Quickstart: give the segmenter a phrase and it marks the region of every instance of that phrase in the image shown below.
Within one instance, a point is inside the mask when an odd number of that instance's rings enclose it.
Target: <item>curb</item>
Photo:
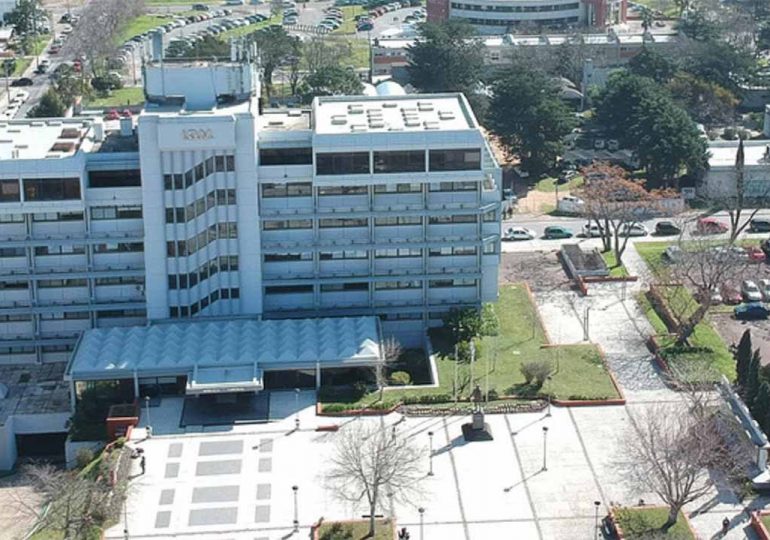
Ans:
[[[618,522],[615,512],[618,508],[610,506],[608,516],[616,536],[617,540],[625,540],[626,538]],[[683,511],[680,511],[682,516],[693,538],[698,539],[699,537],[693,528],[691,521]],[[667,510],[669,509],[667,507],[659,505],[645,505],[641,506],[625,507],[631,509],[658,509],[663,508]]]
[[[311,526],[311,534],[310,536],[311,540],[319,540],[319,532],[321,527],[326,521],[322,516],[316,523]],[[394,518],[378,518],[378,521],[384,520],[392,526],[393,537],[395,540],[396,536],[397,526]],[[335,520],[330,523],[339,523],[343,524],[348,523],[357,523],[364,522],[364,520]]]
[[[757,534],[761,540],[770,540],[770,532],[761,520],[761,516],[770,515],[770,511],[764,510],[759,510],[750,513],[750,522],[752,527]]]
[[[607,362],[605,353],[602,347],[598,344],[592,344],[598,349],[604,366],[617,393],[619,398],[584,400],[564,400],[552,399],[551,403],[561,406],[570,407],[599,406],[607,406],[626,405],[627,401],[623,392]]]

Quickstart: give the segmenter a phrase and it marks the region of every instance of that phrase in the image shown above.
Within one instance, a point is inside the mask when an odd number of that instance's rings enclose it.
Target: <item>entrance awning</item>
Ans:
[[[251,392],[263,390],[263,376],[262,372],[255,363],[250,365],[205,367],[195,366],[192,376],[188,378],[186,389],[187,395],[195,395],[230,392]]]

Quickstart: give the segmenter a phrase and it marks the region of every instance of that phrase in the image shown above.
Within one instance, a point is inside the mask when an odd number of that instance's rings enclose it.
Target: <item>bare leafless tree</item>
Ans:
[[[420,488],[421,481],[426,477],[425,467],[422,463],[426,456],[424,449],[418,448],[411,437],[394,436],[378,422],[361,421],[348,424],[338,432],[330,467],[325,476],[326,486],[338,500],[358,504],[365,501],[369,510],[369,536],[374,537],[376,525],[375,517],[377,510],[383,507],[383,497],[386,496],[394,501],[413,504],[422,492]]]
[[[730,446],[723,434],[722,421],[716,409],[707,408],[691,409],[684,403],[658,403],[646,407],[631,417],[633,428],[626,433],[625,442],[629,458],[625,467],[629,479],[640,492],[655,492],[669,508],[668,518],[661,530],[666,531],[676,523],[679,513],[685,505],[698,499],[713,489],[715,472],[731,477],[742,469],[742,464],[735,460]]]
[[[376,380],[380,394],[379,399],[382,400],[384,387],[387,385],[389,367],[398,361],[403,351],[401,344],[396,338],[391,336],[383,341],[381,347],[381,355],[376,364],[375,369]]]

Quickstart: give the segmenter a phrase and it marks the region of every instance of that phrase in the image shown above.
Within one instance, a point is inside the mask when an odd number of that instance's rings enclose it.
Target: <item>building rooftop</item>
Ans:
[[[418,131],[448,131],[476,129],[477,125],[464,99],[461,94],[422,94],[424,95],[388,96],[325,97],[316,98],[313,103],[315,130],[316,134],[329,134]]]
[[[4,391],[0,391],[0,425],[4,424],[10,416],[25,414],[44,414],[69,412],[70,406],[68,388],[63,378],[65,363],[58,363],[7,365],[0,365],[0,380],[7,390],[7,395],[3,398]]]
[[[709,143],[708,149],[710,153],[709,164],[711,168],[718,167],[734,167],[736,160],[738,141],[716,141]],[[745,166],[761,166],[770,167],[770,140],[744,141],[744,160]]]
[[[266,109],[263,114],[258,119],[259,131],[298,131],[311,129],[311,115],[310,110],[292,109]]]
[[[67,366],[67,375],[74,380],[102,379],[132,376],[136,371],[144,374],[191,372],[200,373],[200,380],[219,377],[225,383],[229,375],[280,367],[288,369],[313,369],[318,362],[325,367],[342,367],[373,364],[380,356],[379,324],[376,317],[354,317],[274,320],[237,319],[233,320],[162,323],[140,326],[90,329],[84,332]]]
[[[49,119],[47,120],[32,120],[6,121],[0,122],[0,160],[21,159],[36,159],[69,157],[75,154],[83,145],[91,131],[91,119]]]

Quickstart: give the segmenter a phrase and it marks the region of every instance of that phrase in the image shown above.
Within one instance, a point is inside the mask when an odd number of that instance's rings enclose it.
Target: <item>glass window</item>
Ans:
[[[368,255],[366,250],[345,250],[343,251],[338,251],[320,252],[319,255],[320,260],[343,260],[366,259]]]
[[[312,184],[308,182],[301,182],[297,183],[280,184],[268,183],[262,184],[262,197],[265,198],[290,197],[300,197],[311,196],[312,192]]]
[[[418,183],[399,183],[397,184],[385,184],[375,185],[374,189],[375,193],[418,193],[422,192],[422,184]]]
[[[312,148],[308,147],[302,147],[298,148],[264,149],[259,150],[259,162],[261,166],[284,165],[308,165],[312,164]]]
[[[265,287],[265,292],[268,294],[279,294],[302,293],[313,293],[313,285],[286,285],[284,286],[271,286]]]
[[[429,171],[435,171],[479,170],[481,166],[481,154],[480,149],[454,149],[450,150],[429,150]]]
[[[20,192],[19,181],[15,179],[6,179],[4,180],[0,180],[0,203],[7,202],[20,202]]]
[[[400,248],[398,249],[379,249],[375,251],[375,258],[390,258],[413,257],[422,257],[422,250],[418,248]]]
[[[362,282],[360,283],[349,283],[329,284],[325,284],[321,285],[320,290],[322,292],[328,292],[351,291],[368,291],[368,282]]]
[[[102,171],[88,171],[88,188],[136,187],[141,186],[141,174],[139,169],[134,170]],[[166,177],[171,175],[164,175],[164,183]]]
[[[316,154],[316,174],[321,175],[367,174],[370,173],[368,152],[348,152],[344,153],[320,153]]]
[[[374,174],[384,173],[425,172],[425,152],[420,149],[415,151],[374,151]]]
[[[446,192],[469,191],[477,191],[478,187],[478,182],[469,181],[467,182],[447,182],[433,183],[429,184],[429,190],[432,192]]]
[[[429,224],[450,224],[473,223],[477,223],[476,215],[451,215],[447,216],[431,216],[429,219]]]
[[[361,194],[366,195],[368,192],[368,187],[364,185],[362,186],[336,186],[318,187],[318,195],[321,196],[346,195],[359,195]]]
[[[375,226],[397,226],[420,225],[422,224],[422,218],[419,216],[395,216],[389,217],[375,218]]]
[[[45,178],[41,179],[24,179],[25,201],[69,200],[80,199],[80,182],[78,178]]]
[[[299,220],[271,220],[263,222],[263,230],[271,230],[294,229],[308,229],[312,228],[312,220],[306,219]]]
[[[308,252],[304,253],[272,253],[264,255],[264,262],[283,262],[288,261],[311,260],[313,259],[312,253]]]
[[[319,228],[335,228],[339,227],[343,228],[366,227],[369,221],[365,218],[327,218],[319,220]]]

